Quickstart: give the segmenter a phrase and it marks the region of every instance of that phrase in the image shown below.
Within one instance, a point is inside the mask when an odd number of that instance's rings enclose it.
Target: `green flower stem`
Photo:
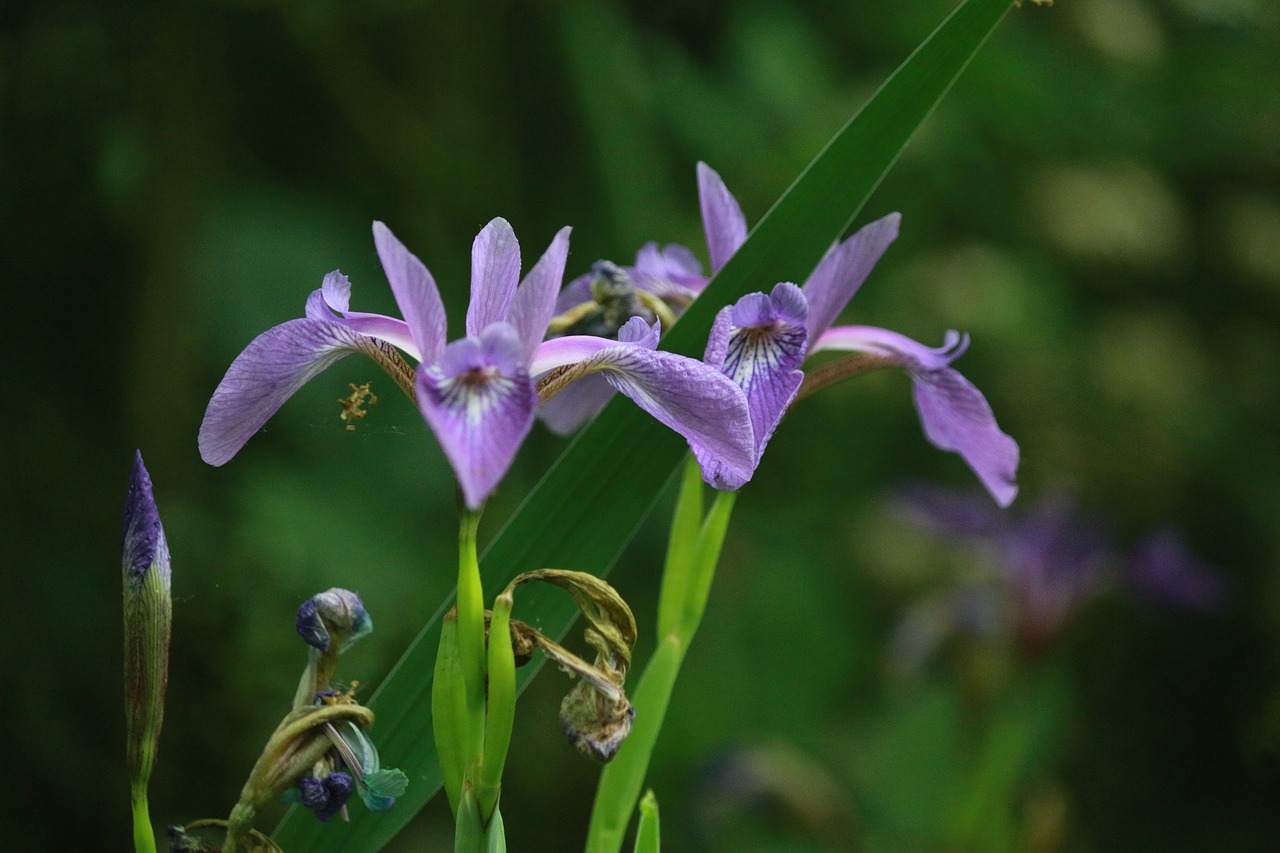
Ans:
[[[679,494],[673,518],[664,568],[661,581],[658,621],[658,635],[662,637],[676,632],[683,619],[688,584],[692,571],[689,564],[696,552],[703,511],[701,470],[695,459],[689,455],[684,466]]]
[[[586,844],[586,853],[617,853],[621,850],[626,830],[645,779],[650,759],[655,746],[684,656],[685,647],[676,636],[669,634],[662,639],[645,669],[631,699],[636,712],[631,733],[614,758],[603,770],[597,788]]]
[[[477,532],[480,510],[468,510],[463,512],[460,525],[457,600],[458,625],[457,644],[466,699],[466,732],[467,778],[474,780],[483,756],[485,723],[485,688],[486,654],[484,596],[477,554]]]
[[[142,780],[141,784],[134,784],[132,794],[133,834],[136,853],[156,853],[156,847],[153,828],[150,820],[146,782]]]
[[[462,676],[457,640],[458,626],[455,612],[448,615],[443,621],[432,686],[432,721],[435,744],[441,767],[444,786],[452,812],[456,815],[459,808],[467,760],[466,747],[469,722],[466,705],[466,691]]]
[[[707,603],[714,576],[736,498],[737,492],[718,492],[700,532],[696,555],[691,567],[682,616],[678,632],[687,648],[699,626]]]
[[[497,597],[494,603],[490,624],[488,658],[488,697],[483,758],[476,787],[476,794],[482,821],[489,822],[496,812],[500,792],[501,778],[511,739],[516,703],[516,667],[509,625],[513,599],[511,592],[507,591]]]
[[[630,736],[600,776],[586,846],[587,853],[620,853],[627,827],[639,797],[651,758],[686,651],[700,623],[704,611],[736,497],[735,493],[718,492],[705,520],[701,518],[702,486],[698,465],[691,457],[686,466],[672,526],[659,606],[659,642],[631,697],[636,714]]]
[[[478,805],[473,788],[469,784],[464,786],[456,818],[454,853],[486,853],[485,833],[481,823]]]
[[[506,853],[505,830],[500,811],[496,809],[485,833],[485,853]]]
[[[640,804],[640,817],[634,849],[635,853],[660,853],[660,825],[658,803],[651,789],[645,795]]]

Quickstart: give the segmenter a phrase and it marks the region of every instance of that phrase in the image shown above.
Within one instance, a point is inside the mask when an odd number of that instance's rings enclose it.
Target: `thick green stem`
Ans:
[[[586,847],[587,853],[617,853],[621,850],[628,825],[638,799],[684,656],[685,647],[675,635],[668,635],[662,639],[645,669],[631,698],[636,714],[629,737],[602,772],[595,797]]]
[[[153,828],[150,819],[146,785],[145,780],[142,784],[134,786],[132,793],[132,806],[135,853],[156,853],[156,847]]]
[[[484,739],[486,651],[484,603],[484,596],[477,555],[477,532],[480,510],[465,510],[461,519],[459,543],[459,567],[457,589],[458,638],[458,651],[465,689],[467,720],[467,778],[474,779],[483,755]]]
[[[477,800],[482,821],[487,824],[493,817],[497,808],[503,771],[511,739],[517,694],[515,660],[509,625],[513,599],[511,592],[507,591],[496,598],[490,622],[488,660],[488,697],[483,758],[476,787]]]
[[[679,631],[679,635],[687,647],[699,627],[709,596],[719,558],[736,498],[737,492],[718,492],[700,532],[696,552],[692,563]]]
[[[691,454],[687,459],[682,475],[680,491],[673,517],[665,563],[661,580],[658,621],[658,637],[677,632],[682,621],[691,571],[690,564],[696,554],[703,510],[701,468]]]
[[[603,770],[596,794],[586,848],[587,853],[619,853],[631,817],[635,809],[686,651],[698,628],[706,605],[737,493],[718,492],[709,512],[702,518],[702,486],[698,464],[691,459],[685,470],[672,527],[659,602],[659,644],[631,697],[636,714],[631,733],[611,763]]]

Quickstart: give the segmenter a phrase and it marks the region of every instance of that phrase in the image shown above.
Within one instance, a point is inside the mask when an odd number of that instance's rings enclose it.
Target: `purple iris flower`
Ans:
[[[1214,568],[1200,559],[1190,551],[1181,532],[1168,526],[1147,535],[1136,547],[1127,562],[1123,581],[1136,596],[1157,605],[1200,612],[1215,612],[1225,605],[1229,590],[1226,579]]]
[[[446,344],[446,317],[437,286],[427,268],[379,221],[373,227],[376,248],[404,320],[349,311],[350,284],[336,270],[308,300],[306,316],[263,332],[233,363],[210,401],[200,433],[201,456],[214,466],[226,463],[283,403],[307,381],[335,361],[353,352],[364,352],[385,368],[415,400],[456,472],[467,506],[478,508],[505,473],[531,427],[538,402],[590,376],[625,394],[725,469],[750,476],[752,442],[745,394],[723,375],[698,361],[655,350],[657,329],[629,327],[623,340],[578,335],[541,342],[554,311],[568,251],[569,228],[562,229],[533,269],[520,281],[520,249],[509,223],[494,218],[476,237],[472,251],[472,285],[465,337]],[[420,363],[416,373],[401,360],[397,349]],[[538,374],[547,374],[540,387],[533,381]]]
[[[948,540],[978,546],[986,571],[919,603],[904,621],[896,643],[908,661],[921,659],[935,648],[948,632],[958,629],[984,636],[1010,633],[1030,653],[1042,652],[1084,606],[1116,585],[1149,602],[1178,610],[1212,613],[1223,605],[1227,590],[1224,578],[1190,552],[1178,531],[1165,527],[1147,536],[1128,555],[1117,552],[1104,525],[1086,514],[1067,490],[1051,493],[1019,511],[1001,512],[977,494],[916,485],[905,492],[897,507],[909,523]]]
[[[832,326],[897,234],[901,215],[894,213],[873,222],[830,249],[800,289],[790,284],[778,285],[770,295],[750,294],[720,312],[710,338],[705,360],[731,373],[747,393],[756,440],[756,460],[798,390],[802,376],[797,369],[805,355],[827,350],[867,353],[889,365],[901,367],[912,376],[915,405],[927,438],[938,448],[959,453],[1000,506],[1010,505],[1017,493],[1016,476],[1019,454],[1017,443],[1000,429],[983,394],[949,365],[967,349],[969,338],[950,331],[942,348],[930,348],[896,332],[869,326]],[[715,171],[699,162],[698,177],[702,211],[713,273],[718,271],[747,238],[743,211]],[[726,478],[721,487],[732,488],[742,485]]]

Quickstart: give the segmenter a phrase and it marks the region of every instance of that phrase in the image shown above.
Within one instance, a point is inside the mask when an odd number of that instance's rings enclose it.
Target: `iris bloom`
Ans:
[[[954,630],[983,637],[1014,636],[1024,649],[1035,653],[1045,648],[1083,608],[1110,589],[1119,588],[1167,609],[1211,612],[1223,605],[1226,591],[1224,578],[1190,552],[1176,531],[1162,527],[1125,554],[1115,547],[1105,526],[1085,513],[1068,491],[1048,494],[1020,511],[1000,512],[975,493],[963,493],[927,487],[912,487],[897,504],[903,520],[950,543],[974,546],[980,555],[977,573],[915,606],[904,621],[895,644],[908,666],[925,658]]]
[[[801,289],[790,283],[779,284],[770,294],[750,294],[720,312],[713,327],[706,354],[707,362],[722,369],[743,387],[749,402],[756,444],[754,461],[758,462],[767,441],[799,389],[803,376],[798,369],[805,356],[825,350],[866,353],[874,366],[896,366],[908,371],[913,381],[914,402],[927,438],[938,448],[960,454],[1001,507],[1011,503],[1017,492],[1018,444],[999,429],[989,405],[979,390],[949,365],[967,349],[968,337],[949,331],[942,347],[931,348],[895,332],[871,326],[836,326],[832,325],[898,233],[900,215],[895,213],[874,221],[828,251]],[[700,162],[698,176],[702,212],[714,274],[745,241],[747,228],[741,208],[715,172]],[[732,489],[743,485],[732,472],[724,471],[717,476],[718,487]]]
[[[325,367],[353,352],[364,352],[384,367],[416,402],[454,468],[469,509],[478,507],[500,480],[531,427],[540,398],[550,397],[588,375],[627,395],[658,420],[681,434],[700,452],[737,476],[751,475],[752,441],[745,397],[733,382],[698,361],[655,350],[658,325],[629,324],[620,340],[578,335],[542,342],[555,305],[567,257],[569,228],[562,229],[533,269],[520,281],[521,258],[515,235],[506,220],[494,219],[477,235],[472,248],[472,287],[464,337],[447,344],[444,307],[431,272],[380,222],[373,223],[375,246],[404,319],[349,311],[350,283],[340,272],[330,273],[307,301],[306,317],[279,325],[257,337],[232,364],[210,401],[200,432],[200,451],[206,462],[225,464],[290,396]],[[400,356],[401,352],[420,363],[415,373]],[[536,387],[533,378],[541,373],[546,380]]]
[[[898,333],[871,326],[832,326],[898,232],[900,215],[892,214],[870,224],[831,249],[800,288],[791,283],[780,283],[770,294],[752,293],[721,311],[711,333],[704,359],[739,384],[747,397],[754,438],[751,468],[745,473],[728,469],[693,445],[708,482],[724,491],[738,489],[749,479],[778,423],[798,392],[804,376],[800,368],[807,355],[825,350],[863,353],[862,366],[898,366],[912,376],[915,405],[927,438],[939,448],[960,453],[1001,507],[1010,504],[1016,495],[1017,444],[1000,430],[982,393],[949,365],[967,349],[968,337],[949,331],[941,348],[930,348]],[[565,288],[557,302],[558,319],[594,320],[600,333],[610,333],[609,318],[630,304],[635,315],[647,317],[665,308],[676,314],[701,293],[709,280],[691,251],[681,245],[645,244],[632,267],[600,265]],[[716,172],[700,162],[697,169],[700,206],[713,276],[746,240],[748,231],[743,211]],[[601,383],[585,383],[540,408],[539,415],[553,432],[569,433],[600,411],[612,392]],[[607,271],[610,284],[623,276],[637,297],[626,302],[615,294],[620,288],[598,286]],[[594,301],[600,309],[592,315],[584,311]]]

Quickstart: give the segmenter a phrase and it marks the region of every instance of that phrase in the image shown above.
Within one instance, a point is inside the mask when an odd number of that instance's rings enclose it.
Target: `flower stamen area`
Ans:
[[[359,681],[352,681],[349,688],[345,691],[341,690],[334,690],[324,691],[317,694],[317,698],[322,705],[359,705],[359,701],[354,697],[360,683]]]
[[[370,382],[358,386],[353,383],[348,383],[351,393],[348,397],[337,400],[343,410],[339,417],[346,423],[345,429],[350,432],[355,430],[355,421],[362,419],[368,414],[368,410],[363,407],[377,404],[378,397],[370,391]]]

